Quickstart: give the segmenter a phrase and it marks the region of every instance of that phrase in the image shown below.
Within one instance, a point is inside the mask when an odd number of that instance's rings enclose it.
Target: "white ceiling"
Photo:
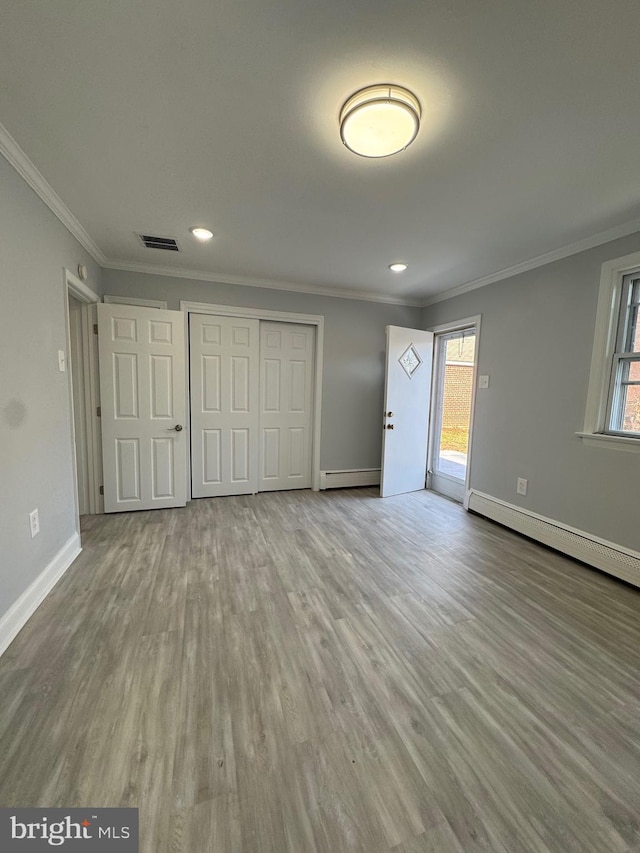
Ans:
[[[618,233],[640,217],[640,85],[637,56],[640,15],[639,0],[394,0],[106,0],[22,0],[3,4],[0,32],[0,121],[97,244],[111,266],[164,265],[233,281],[284,283],[420,300],[604,232]],[[423,105],[423,125],[417,141],[406,151],[382,161],[358,158],[341,145],[336,118],[343,101],[359,87],[391,81],[413,89]],[[142,248],[135,235],[140,232],[176,237],[182,252],[173,254]],[[206,225],[217,235],[208,245],[199,244],[187,233],[191,225]],[[386,268],[393,260],[406,260],[410,270],[397,276]]]

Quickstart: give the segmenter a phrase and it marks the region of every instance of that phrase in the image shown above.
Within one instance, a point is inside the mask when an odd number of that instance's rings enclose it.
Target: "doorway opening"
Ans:
[[[476,323],[436,331],[435,338],[431,425],[428,458],[428,487],[446,496],[462,502],[467,490],[471,449],[472,423],[476,372],[478,331]]]
[[[99,300],[98,295],[67,269],[63,269],[63,279],[62,284],[66,330],[66,368],[68,372],[69,412],[71,424],[71,442],[76,522],[76,532],[80,533],[80,515],[102,513],[102,500],[99,492],[102,476],[100,460],[101,440],[98,410],[99,400],[98,383],[97,339],[94,333],[95,307]]]

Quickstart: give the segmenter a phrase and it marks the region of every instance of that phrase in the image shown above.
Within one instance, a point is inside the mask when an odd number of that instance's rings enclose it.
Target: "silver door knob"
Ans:
[[[177,424],[173,429],[177,432],[179,432],[183,430],[183,426],[181,424]]]

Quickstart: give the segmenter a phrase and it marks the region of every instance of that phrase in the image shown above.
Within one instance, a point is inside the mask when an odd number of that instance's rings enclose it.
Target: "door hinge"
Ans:
[[[104,494],[104,486],[100,486],[99,489],[99,494],[103,496]]]
[[[96,409],[96,413],[97,417],[101,417],[101,408],[99,405]]]
[[[96,335],[98,335],[98,326],[97,324],[93,324],[93,333]]]

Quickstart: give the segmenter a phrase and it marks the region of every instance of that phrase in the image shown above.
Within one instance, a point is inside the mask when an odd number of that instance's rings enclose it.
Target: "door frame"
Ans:
[[[142,307],[152,307],[167,310],[167,302],[163,300],[146,299],[136,297],[120,296],[105,294],[102,298],[102,302],[106,304],[121,304]]]
[[[80,535],[78,486],[77,479],[76,442],[73,394],[73,385],[70,332],[69,301],[70,296],[80,303],[81,335],[81,348],[80,357],[84,366],[82,386],[79,388],[85,422],[86,446],[80,449],[85,458],[88,477],[88,501],[90,514],[103,513],[102,500],[100,493],[101,477],[101,441],[97,413],[98,389],[98,366],[94,330],[96,304],[100,302],[100,297],[74,274],[64,267],[62,273],[62,295],[64,310],[68,397],[74,492],[74,504],[76,531]]]
[[[451,332],[458,331],[472,327],[476,328],[476,339],[475,358],[473,370],[473,383],[469,430],[469,439],[464,488],[463,506],[467,510],[470,493],[470,477],[473,446],[473,434],[477,388],[480,340],[481,320],[482,314],[473,316],[450,322],[429,327],[428,330],[434,332],[434,354],[432,378],[432,402],[429,426],[427,460],[427,469],[429,469],[434,454],[436,437],[434,428],[436,407],[436,354],[437,336]],[[431,479],[427,473],[427,483]]]
[[[190,313],[217,315],[315,326],[314,381],[314,409],[312,425],[312,491],[320,491],[320,450],[323,362],[324,326],[324,316],[294,313],[263,309],[195,302],[180,300],[180,309],[185,315],[185,332],[187,344],[186,375],[188,431],[190,435],[191,402],[190,398],[189,375],[190,356],[189,349],[189,329],[188,322]],[[191,500],[191,478],[189,475],[187,486],[187,500]],[[191,465],[190,446],[187,448],[189,473]]]

